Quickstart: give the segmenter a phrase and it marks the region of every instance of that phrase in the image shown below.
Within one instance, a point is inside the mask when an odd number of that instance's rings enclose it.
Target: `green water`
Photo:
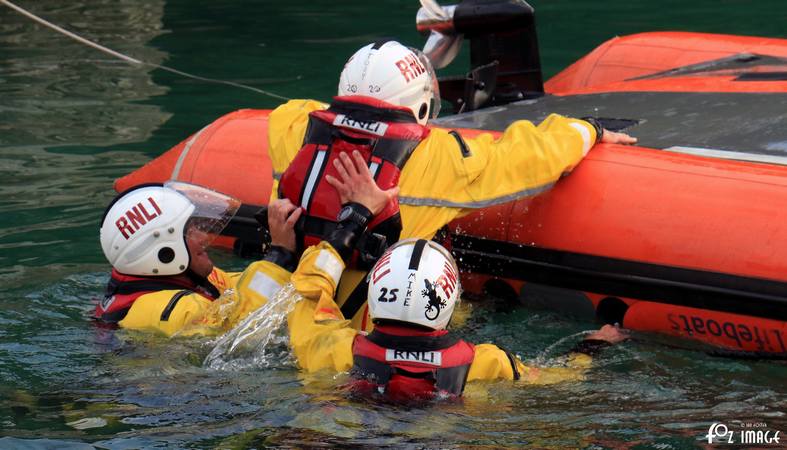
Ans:
[[[107,268],[97,241],[98,223],[116,177],[126,174],[224,113],[243,107],[270,108],[279,100],[224,86],[206,84],[145,67],[130,67],[42,28],[0,5],[0,231],[0,448],[185,448],[236,448],[274,446],[514,447],[565,448],[689,448],[700,446],[711,422],[766,422],[768,429],[787,431],[787,368],[783,364],[719,359],[642,336],[605,353],[584,383],[538,388],[497,383],[473,385],[464,402],[409,410],[349,401],[333,388],[340,381],[329,376],[304,378],[285,361],[277,368],[222,372],[203,369],[200,363],[211,347],[210,340],[172,340],[96,329],[87,319],[106,282]],[[253,85],[289,97],[329,98],[335,89],[337,75],[346,57],[367,41],[388,35],[418,46],[424,41],[413,29],[416,1],[236,1],[154,0],[20,1],[21,5],[84,36],[140,59],[207,76]],[[611,36],[651,30],[683,30],[787,37],[787,4],[782,0],[739,1],[727,0],[636,2],[541,1],[535,2],[543,65],[547,78]],[[495,341],[527,358],[547,362],[579,338],[561,339],[598,325],[533,310],[496,311],[479,307],[464,331],[472,341]],[[221,266],[238,269],[248,263],[230,255],[216,254]]]

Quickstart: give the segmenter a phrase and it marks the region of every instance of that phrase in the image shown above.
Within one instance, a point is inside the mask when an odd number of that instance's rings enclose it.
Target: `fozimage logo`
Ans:
[[[775,445],[780,443],[780,431],[769,430],[764,422],[741,422],[737,424],[740,429],[734,430],[723,423],[715,423],[714,421],[711,425],[706,436],[709,444],[751,444],[764,445],[773,444]]]

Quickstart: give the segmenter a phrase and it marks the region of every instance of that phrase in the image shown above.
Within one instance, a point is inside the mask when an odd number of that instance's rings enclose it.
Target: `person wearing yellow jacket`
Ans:
[[[542,384],[581,379],[592,359],[586,354],[602,346],[621,341],[623,337],[614,327],[606,326],[575,347],[563,367],[540,368],[527,366],[514,355],[492,344],[473,345],[446,331],[461,292],[457,266],[449,252],[437,243],[421,239],[409,239],[398,242],[385,252],[369,273],[368,299],[371,317],[376,326],[371,333],[365,334],[352,328],[333,299],[342,273],[354,245],[374,215],[380,212],[396,189],[383,192],[364,168],[359,154],[356,161],[342,160],[348,176],[335,181],[338,187],[347,194],[358,215],[345,218],[326,240],[306,249],[292,278],[296,292],[294,309],[288,316],[290,343],[300,367],[309,372],[324,370],[350,372],[352,391],[363,394],[382,395],[391,400],[429,399],[461,395],[467,381],[503,379]]]
[[[264,259],[254,263],[241,273],[227,273],[214,266],[205,249],[212,238],[220,232],[235,213],[240,203],[235,199],[202,187],[180,182],[169,182],[162,185],[143,185],[119,194],[108,207],[102,219],[100,238],[103,252],[113,268],[105,296],[97,305],[94,317],[100,324],[138,330],[159,332],[168,335],[212,334],[228,330],[247,315],[261,306],[288,281],[297,261],[292,252],[295,247],[294,241],[280,241],[278,236],[285,236],[279,229],[292,228],[300,213],[278,204],[270,209],[272,244]],[[280,220],[286,211],[291,221]]]
[[[476,209],[511,201],[545,191],[577,164],[596,142],[633,144],[636,140],[627,135],[603,130],[596,122],[551,115],[537,126],[527,121],[515,121],[497,139],[487,132],[470,139],[450,130],[425,127],[429,117],[436,117],[440,103],[436,77],[427,59],[419,52],[394,41],[366,45],[351,57],[341,73],[337,97],[331,105],[309,100],[292,100],[271,112],[268,123],[269,151],[275,180],[272,198],[287,198],[304,210],[299,241],[300,250],[321,240],[336,223],[341,206],[331,183],[338,173],[335,163],[340,154],[359,150],[382,189],[399,186],[398,196],[369,224],[370,236],[384,236],[388,245],[402,238],[431,238],[446,224]],[[338,300],[356,328],[369,329],[364,309],[355,304],[363,288],[355,289],[363,277],[363,271],[347,271],[339,288]],[[379,249],[379,241],[364,238],[350,261],[350,268],[363,268],[364,253],[373,253],[367,262],[374,260],[374,252],[367,249],[370,240]],[[356,301],[345,301],[352,295]]]

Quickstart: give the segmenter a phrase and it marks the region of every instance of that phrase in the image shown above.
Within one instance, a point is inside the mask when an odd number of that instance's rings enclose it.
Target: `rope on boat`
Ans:
[[[251,91],[274,98],[286,101],[291,99],[265,90],[243,84],[225,80],[203,77],[178,70],[170,67],[143,61],[137,59],[126,55],[91,41],[52,23],[22,8],[7,0],[0,0],[0,3],[7,6],[22,15],[38,23],[70,38],[84,45],[88,46],[133,65],[147,66],[167,71],[188,78],[209,83],[221,84],[235,87]]]

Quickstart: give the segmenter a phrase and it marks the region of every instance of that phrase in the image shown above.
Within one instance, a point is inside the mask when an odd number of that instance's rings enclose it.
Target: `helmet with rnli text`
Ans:
[[[419,124],[424,125],[430,118],[436,118],[440,109],[440,98],[437,78],[429,59],[419,50],[407,47],[394,40],[366,45],[355,53],[345,65],[340,76],[338,91],[339,96],[361,95],[375,98],[397,106],[405,107],[411,110]]]
[[[226,225],[234,215],[240,205],[238,200],[203,187],[181,182],[174,181],[159,185],[148,184],[135,187],[120,194],[112,201],[105,211],[100,230],[100,240],[103,252],[109,262],[118,272],[129,275],[146,276],[176,275],[185,272],[189,267],[191,259],[187,243],[188,236],[202,236],[200,244],[206,246]]]
[[[434,330],[444,330],[449,323],[456,305],[459,301],[461,288],[458,276],[458,270],[454,259],[445,248],[434,242],[421,239],[408,239],[399,242],[387,250],[369,273],[368,303],[370,316],[375,323],[385,320],[418,325]]]

